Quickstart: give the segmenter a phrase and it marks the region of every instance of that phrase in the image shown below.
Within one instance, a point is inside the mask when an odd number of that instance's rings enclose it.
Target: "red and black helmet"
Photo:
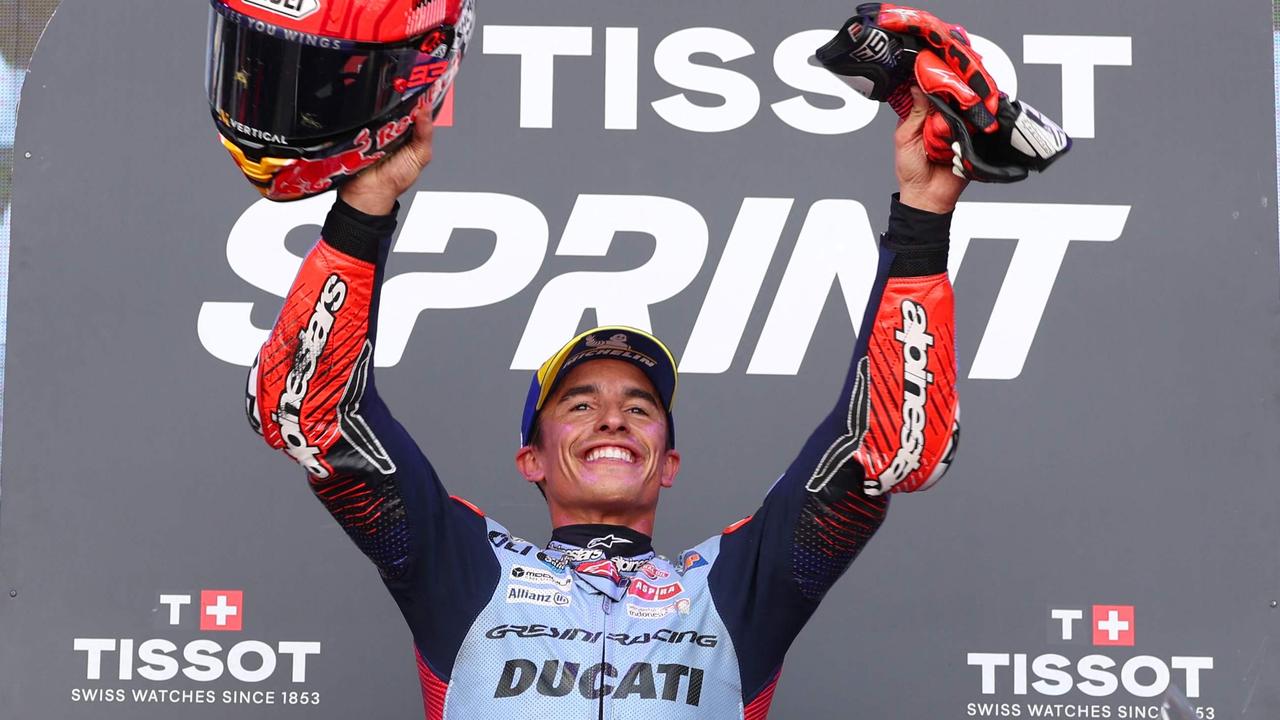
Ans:
[[[327,191],[397,149],[408,136],[414,109],[430,105],[434,116],[440,110],[467,47],[474,24],[474,0],[211,0],[206,84],[214,120],[223,144],[248,179],[270,200],[297,200]]]

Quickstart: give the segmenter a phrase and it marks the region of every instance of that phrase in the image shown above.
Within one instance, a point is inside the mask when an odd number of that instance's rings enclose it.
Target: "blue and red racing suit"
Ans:
[[[950,217],[913,210],[894,201],[868,309],[838,401],[753,515],[680,555],[674,564],[653,552],[649,538],[627,528],[588,525],[557,528],[545,549],[523,541],[468,503],[448,495],[430,463],[376,393],[372,365],[379,292],[396,218],[367,216],[339,201],[328,217],[321,239],[309,253],[250,374],[247,393],[248,419],[270,446],[283,450],[306,469],[313,493],[375,565],[413,633],[427,718],[607,718],[614,720],[765,718],[787,649],[828,589],[852,562],[886,516],[889,486],[911,490],[935,481],[948,465],[958,436],[952,292],[945,268]]]

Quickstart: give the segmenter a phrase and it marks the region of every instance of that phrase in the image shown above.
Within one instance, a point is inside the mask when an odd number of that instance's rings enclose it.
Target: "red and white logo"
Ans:
[[[200,622],[199,626],[201,631],[241,631],[243,624],[243,592],[238,590],[201,590],[200,601]]]
[[[574,569],[579,573],[583,573],[597,576],[607,578],[616,583],[620,583],[622,579],[621,575],[616,567],[610,559],[606,558],[602,558],[597,560],[591,561],[577,565]]]
[[[669,573],[657,567],[648,561],[639,568],[639,572],[652,580],[664,579],[668,577]]]
[[[275,13],[297,20],[305,18],[317,11],[320,7],[320,0],[244,0],[249,4],[263,8]]]
[[[1093,645],[1098,646],[1131,646],[1135,645],[1134,614],[1134,606],[1124,605],[1092,605]]]
[[[628,594],[646,601],[661,601],[669,599],[683,592],[683,587],[679,582],[662,586],[655,586],[639,578],[634,578],[628,590]]]

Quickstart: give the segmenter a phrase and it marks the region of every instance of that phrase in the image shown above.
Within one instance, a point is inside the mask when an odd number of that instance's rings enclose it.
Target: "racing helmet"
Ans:
[[[474,24],[474,0],[211,0],[206,76],[206,87],[216,128],[222,142],[248,180],[269,200],[292,201],[327,191],[393,152],[410,136],[411,115],[417,108],[430,106],[433,117],[439,112],[465,53]]]

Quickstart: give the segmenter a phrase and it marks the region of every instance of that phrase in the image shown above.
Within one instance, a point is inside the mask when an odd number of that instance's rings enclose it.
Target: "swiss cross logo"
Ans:
[[[241,631],[243,623],[243,592],[236,590],[201,590],[200,601],[200,622],[199,627],[201,631]]]
[[[1124,605],[1093,605],[1092,610],[1093,644],[1097,646],[1131,646],[1135,645],[1134,622],[1134,606]]]

